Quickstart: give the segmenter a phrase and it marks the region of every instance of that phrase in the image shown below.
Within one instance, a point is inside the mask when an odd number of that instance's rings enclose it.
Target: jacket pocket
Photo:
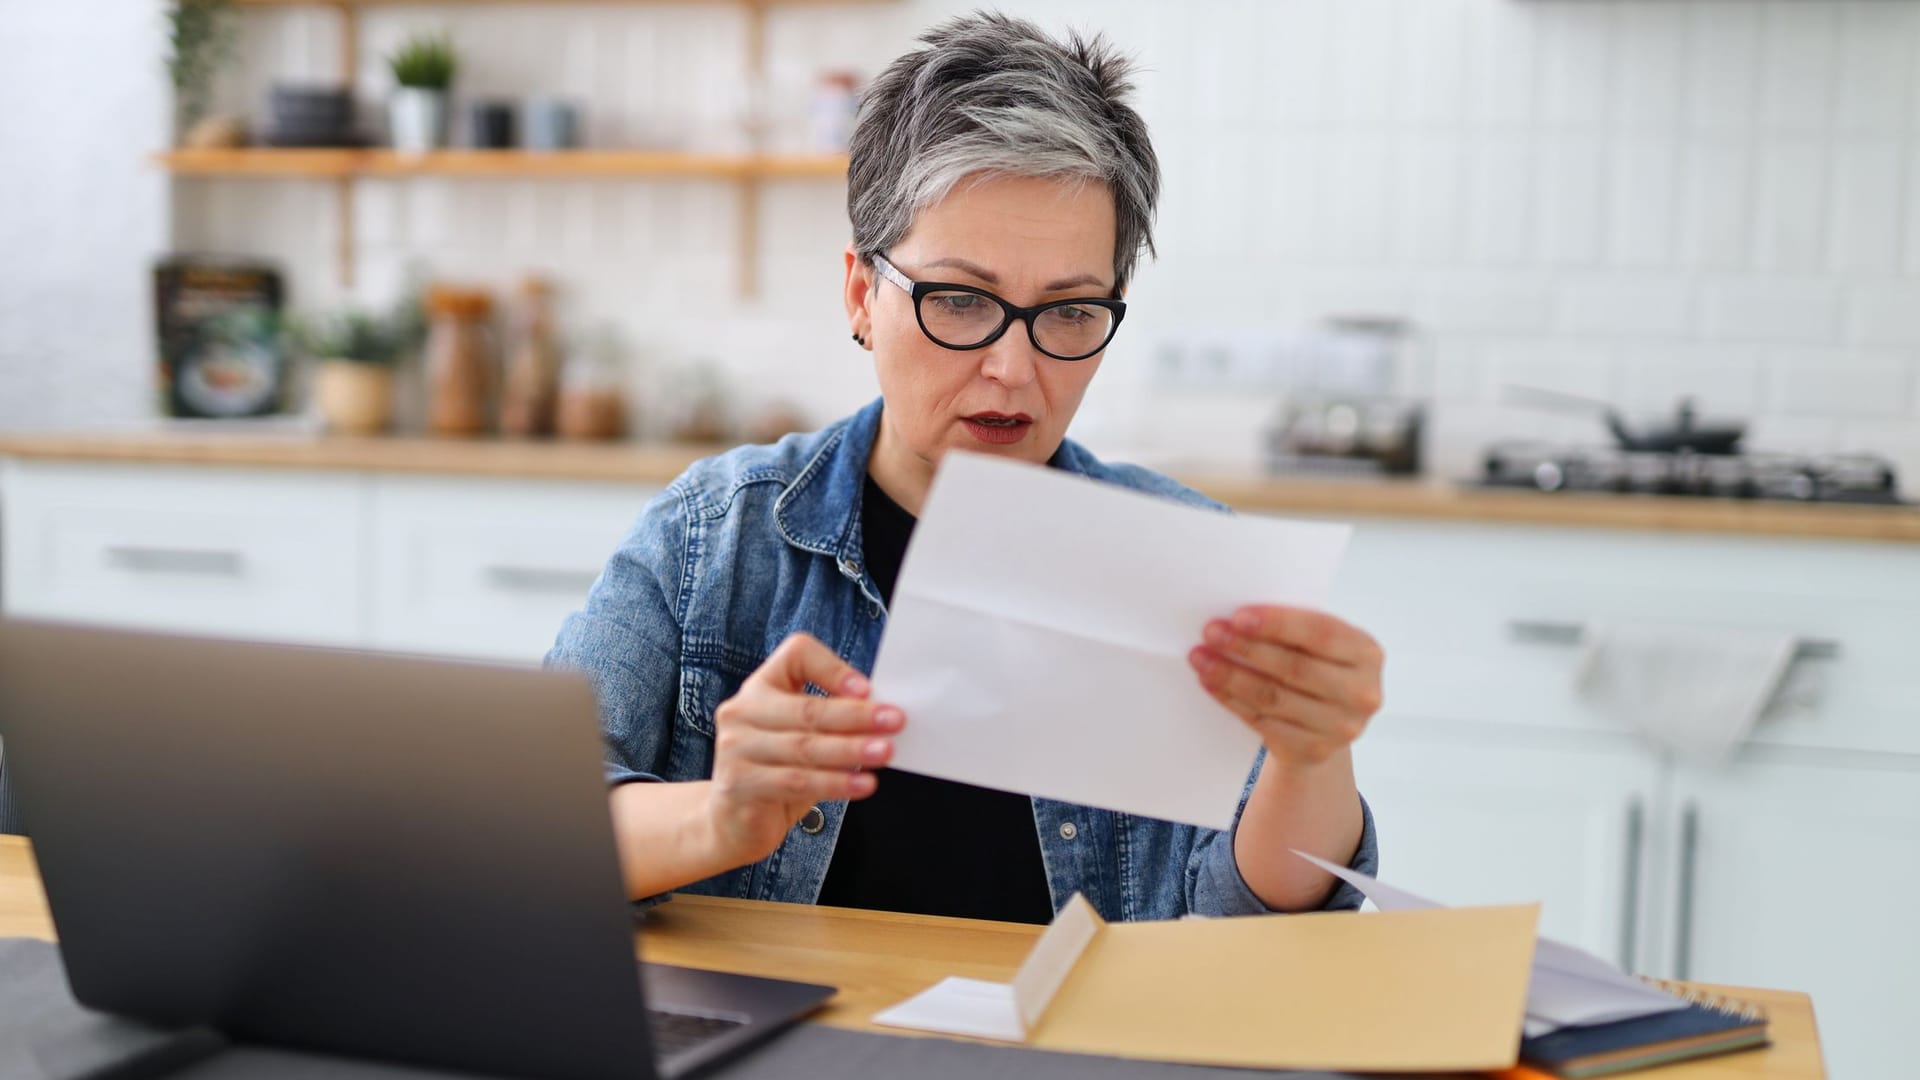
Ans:
[[[736,693],[754,668],[723,660],[684,663],[681,669],[679,715],[681,725],[711,739],[715,733],[714,714],[718,707]]]

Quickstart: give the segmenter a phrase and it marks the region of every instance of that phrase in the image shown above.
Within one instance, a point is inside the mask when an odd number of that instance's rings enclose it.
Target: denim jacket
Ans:
[[[715,711],[790,633],[808,631],[860,671],[870,673],[886,620],[885,607],[862,559],[862,487],[881,414],[880,400],[818,432],[789,436],[770,446],[744,446],[693,465],[647,505],[591,590],[584,608],[566,619],[546,662],[585,671],[599,696],[610,782],[700,780],[712,776]],[[1250,914],[1268,911],[1237,871],[1230,833],[1034,797],[1033,814],[1055,909],[1078,890],[1110,921]],[[829,801],[807,815],[768,858],[690,885],[687,892],[804,903],[816,901],[832,858],[846,803]],[[1051,459],[1052,466],[1193,505],[1219,505],[1169,479],[1138,467],[1105,464],[1068,439]],[[1372,874],[1377,864],[1374,825],[1363,801],[1364,833],[1352,867]],[[1356,909],[1361,896],[1343,883],[1325,906]],[[1233,722],[1225,714],[1195,722]]]

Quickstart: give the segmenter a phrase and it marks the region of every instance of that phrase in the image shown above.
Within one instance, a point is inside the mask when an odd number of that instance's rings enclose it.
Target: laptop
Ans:
[[[834,988],[635,962],[633,912],[624,894],[608,806],[593,690],[580,674],[323,648],[233,642],[52,624],[0,621],[0,727],[9,775],[37,857],[72,991],[83,1005],[164,1025],[205,1025],[233,1040],[499,1075],[593,1080],[682,1076],[752,1044],[824,1004]]]

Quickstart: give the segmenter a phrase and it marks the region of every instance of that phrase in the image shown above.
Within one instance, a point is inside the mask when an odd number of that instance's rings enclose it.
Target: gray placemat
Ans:
[[[915,1080],[1187,1080],[1347,1080],[1348,1074],[1313,1072],[1277,1072],[1197,1067],[1058,1053],[927,1038],[857,1032],[803,1024],[748,1053],[700,1075],[699,1080],[850,1080],[909,1077]],[[455,1074],[391,1065],[319,1057],[249,1047],[232,1049],[172,1076],[177,1080],[240,1080],[264,1076],[280,1080],[454,1080]]]
[[[204,1030],[172,1031],[86,1009],[72,999],[55,946],[30,939],[0,939],[0,1078],[7,1080],[106,1080],[164,1076],[180,1080],[235,1080],[265,1076],[283,1080],[480,1080],[465,1074],[248,1046],[224,1047],[218,1037]],[[1284,1077],[1294,1080],[1339,1080],[1349,1074],[1258,1071],[1187,1066],[1059,1053],[930,1038],[867,1033],[803,1024],[703,1075],[701,1080],[847,1080],[851,1078],[912,1076],[921,1080],[1084,1080],[1090,1076],[1118,1080],[1245,1080]]]
[[[0,1076],[10,1080],[115,1080],[122,1077],[161,1075],[220,1050],[222,1039],[205,1029],[174,1031],[86,1009],[72,998],[56,946],[35,939],[0,939]]]
[[[1044,1051],[928,1037],[897,1036],[803,1025],[717,1071],[718,1080],[837,1080],[848,1077],[913,1077],[919,1080],[1081,1080],[1091,1077],[1115,1080],[1249,1080],[1285,1077],[1291,1080],[1351,1080],[1350,1074],[1232,1069],[1180,1065]]]

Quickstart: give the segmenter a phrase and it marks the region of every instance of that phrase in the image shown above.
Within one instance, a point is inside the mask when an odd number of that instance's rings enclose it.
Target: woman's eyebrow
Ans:
[[[992,285],[998,286],[1001,282],[997,275],[985,268],[959,257],[943,257],[924,264],[924,268],[949,267],[959,269]],[[1053,292],[1082,285],[1090,285],[1107,288],[1104,282],[1094,275],[1084,274],[1051,282],[1042,288],[1044,292]]]

